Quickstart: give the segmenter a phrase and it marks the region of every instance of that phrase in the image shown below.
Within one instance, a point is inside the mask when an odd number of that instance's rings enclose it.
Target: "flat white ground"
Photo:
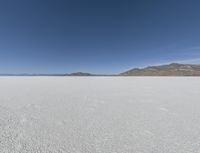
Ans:
[[[200,153],[200,78],[190,77],[0,77],[0,153]]]

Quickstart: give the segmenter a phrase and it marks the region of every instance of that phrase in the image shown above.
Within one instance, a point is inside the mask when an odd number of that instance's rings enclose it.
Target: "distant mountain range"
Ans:
[[[76,73],[65,74],[65,76],[113,76],[115,75],[101,74],[94,74],[90,73],[78,72],[74,72]]]
[[[94,74],[90,73],[78,72],[67,74],[25,74],[27,73],[21,74],[0,74],[0,76],[200,76],[200,65],[190,64],[185,64],[171,63],[171,64],[155,66],[151,66],[143,68],[135,68],[119,74],[108,75],[104,74]]]
[[[95,74],[88,73],[78,72],[74,72],[76,73],[66,74],[68,76],[93,76]]]
[[[151,66],[144,68],[138,69],[140,68],[135,68],[127,71],[120,74],[122,76],[200,76],[200,65],[188,64],[184,64],[172,63],[172,64],[156,66]]]

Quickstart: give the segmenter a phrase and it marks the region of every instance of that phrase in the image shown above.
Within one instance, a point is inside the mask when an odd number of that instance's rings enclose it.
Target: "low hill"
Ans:
[[[74,72],[76,73],[66,74],[69,76],[94,76],[94,74],[81,72]]]
[[[126,76],[200,76],[200,65],[188,64],[184,64],[172,63],[172,64],[156,66],[151,66],[139,69],[140,68],[135,68],[122,73],[119,75]]]

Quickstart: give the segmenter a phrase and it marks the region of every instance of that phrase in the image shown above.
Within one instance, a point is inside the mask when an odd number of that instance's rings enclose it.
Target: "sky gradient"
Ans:
[[[0,73],[67,73],[79,71],[97,73],[117,73],[135,67],[140,67],[172,62],[191,63],[200,63],[200,1],[196,0],[0,0]]]

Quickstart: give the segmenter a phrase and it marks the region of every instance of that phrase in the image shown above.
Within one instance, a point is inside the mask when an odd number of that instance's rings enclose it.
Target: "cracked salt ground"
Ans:
[[[16,114],[15,115],[12,111],[5,107],[1,107],[0,105],[0,152],[5,153],[13,153],[17,151],[18,150],[17,145],[18,141],[17,138],[19,131],[18,126],[19,128],[19,120]]]
[[[156,77],[73,77],[0,77],[0,152],[5,153],[94,153],[147,153],[151,152],[156,153],[196,153],[200,152],[200,107],[198,90],[200,92],[200,78]]]

